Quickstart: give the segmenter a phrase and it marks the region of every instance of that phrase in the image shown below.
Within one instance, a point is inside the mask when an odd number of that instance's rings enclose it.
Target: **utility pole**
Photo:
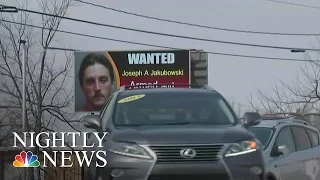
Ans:
[[[22,118],[23,124],[22,128],[23,132],[26,132],[27,130],[26,112],[26,41],[24,40],[19,40],[19,43],[23,45],[23,49],[22,66],[22,93],[23,91],[22,98]]]
[[[19,43],[22,44],[23,48],[22,67],[22,122],[22,132],[26,132],[27,130],[27,123],[26,114],[27,116],[26,109],[26,41],[24,40],[19,40]],[[27,168],[24,168],[24,171],[23,180],[26,180],[27,178]]]

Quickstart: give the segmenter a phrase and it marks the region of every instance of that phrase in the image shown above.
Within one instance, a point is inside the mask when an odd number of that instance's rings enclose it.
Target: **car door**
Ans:
[[[272,165],[271,165],[275,174],[282,180],[300,180],[297,171],[300,170],[296,163],[298,163],[293,160],[293,155],[296,151],[296,148],[291,130],[289,126],[286,126],[281,129],[278,134],[274,143],[274,148],[285,145],[288,150],[289,151],[287,155],[275,155],[271,154],[272,158]]]
[[[315,158],[316,153],[320,153],[315,151],[316,150],[312,147],[312,143],[308,135],[305,127],[303,126],[292,126],[291,128],[295,142],[297,150],[298,151],[294,153],[294,157],[296,161],[298,161],[300,168],[298,176],[305,180],[315,180],[316,174],[318,170],[317,165],[318,167],[317,159]]]
[[[309,169],[307,170],[307,174],[311,174],[311,178],[311,179],[320,180],[320,145],[320,136],[318,131],[313,129],[307,128],[306,129],[307,133],[311,141],[312,146],[312,150],[310,154],[312,154],[314,158],[315,162],[315,166],[313,169]],[[313,174],[315,177],[312,176]]]

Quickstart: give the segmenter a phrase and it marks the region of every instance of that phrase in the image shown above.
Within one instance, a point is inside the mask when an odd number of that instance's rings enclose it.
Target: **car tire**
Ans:
[[[96,171],[96,179],[94,180],[111,180],[113,179],[111,175],[111,169],[109,168],[97,168]]]
[[[267,176],[266,180],[278,180],[273,176]]]
[[[93,173],[91,168],[85,167],[84,170],[84,180],[96,180],[95,173]]]

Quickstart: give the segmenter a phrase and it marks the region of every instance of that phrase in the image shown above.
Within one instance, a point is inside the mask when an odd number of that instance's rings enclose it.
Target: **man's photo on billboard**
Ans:
[[[89,52],[76,52],[75,55],[75,103],[75,112],[95,112],[100,111],[106,101],[111,95],[115,91],[116,85],[113,67],[109,60],[105,54],[105,52],[87,53]]]

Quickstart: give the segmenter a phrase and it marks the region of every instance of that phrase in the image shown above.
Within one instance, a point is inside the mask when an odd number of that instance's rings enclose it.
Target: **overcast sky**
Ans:
[[[163,0],[159,1],[151,0],[84,0],[94,3],[135,13],[167,19],[217,27],[242,30],[290,33],[320,33],[320,9],[301,7],[262,0],[177,0]],[[302,48],[319,48],[316,37],[306,36],[281,36],[231,32],[214,30],[147,19],[87,5],[78,2],[68,10],[67,16],[85,20],[132,28],[172,34],[227,41],[275,46],[284,46]],[[294,81],[300,62],[276,61],[260,59],[253,59],[216,55],[209,55],[209,84],[228,98],[235,98],[237,102],[248,105],[247,98],[252,90],[254,94],[258,88],[269,92],[277,78],[288,82]],[[248,55],[303,59],[304,55],[300,53],[292,53],[288,50],[249,47],[175,38],[147,34],[85,24],[78,22],[63,20],[60,29],[69,31],[143,43],[192,49],[201,49],[208,51]],[[117,50],[154,49],[151,47],[136,45],[62,34],[58,34],[57,38],[58,42],[53,46],[85,50]],[[288,2],[320,7],[320,0],[285,0]],[[0,2],[12,5],[16,4],[11,0],[0,0]],[[28,7],[29,9],[38,10],[36,5]]]

